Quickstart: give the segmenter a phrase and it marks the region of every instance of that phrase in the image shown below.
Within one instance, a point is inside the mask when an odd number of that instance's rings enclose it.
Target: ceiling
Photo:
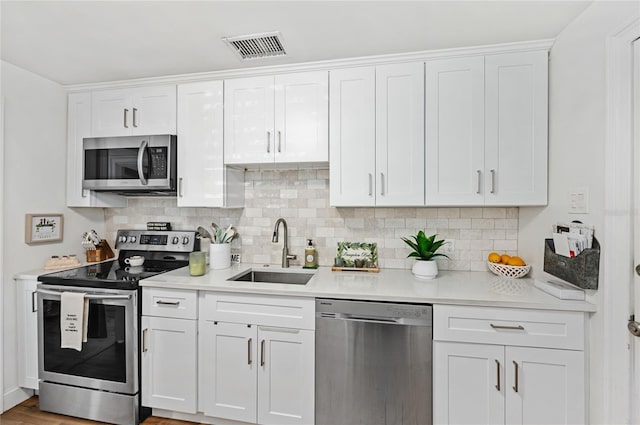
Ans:
[[[75,84],[253,67],[394,53],[553,38],[589,5],[589,1],[279,1],[13,1],[2,0],[0,4],[1,24],[1,59],[62,84]],[[241,61],[221,39],[225,37],[280,30],[288,55],[284,57]]]

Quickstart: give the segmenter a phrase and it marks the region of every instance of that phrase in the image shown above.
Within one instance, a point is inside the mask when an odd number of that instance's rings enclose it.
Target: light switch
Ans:
[[[589,196],[588,188],[583,187],[574,189],[569,195],[569,213],[576,214],[588,214]]]

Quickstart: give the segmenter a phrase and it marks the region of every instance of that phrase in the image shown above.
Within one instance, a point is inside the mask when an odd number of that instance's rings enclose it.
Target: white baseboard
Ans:
[[[4,412],[12,408],[33,396],[34,395],[34,391],[30,389],[26,389],[21,387],[16,387],[4,393],[3,398],[3,404]]]

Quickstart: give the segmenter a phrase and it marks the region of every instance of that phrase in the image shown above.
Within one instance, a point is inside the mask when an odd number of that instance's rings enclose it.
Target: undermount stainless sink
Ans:
[[[283,272],[274,271],[256,270],[250,269],[241,274],[228,279],[230,281],[256,282],[305,285],[306,285],[315,274],[309,273]]]

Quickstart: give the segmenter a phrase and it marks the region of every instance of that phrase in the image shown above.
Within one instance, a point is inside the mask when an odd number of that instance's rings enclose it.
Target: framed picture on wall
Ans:
[[[25,214],[25,243],[30,245],[41,243],[59,242],[63,240],[63,214]]]

